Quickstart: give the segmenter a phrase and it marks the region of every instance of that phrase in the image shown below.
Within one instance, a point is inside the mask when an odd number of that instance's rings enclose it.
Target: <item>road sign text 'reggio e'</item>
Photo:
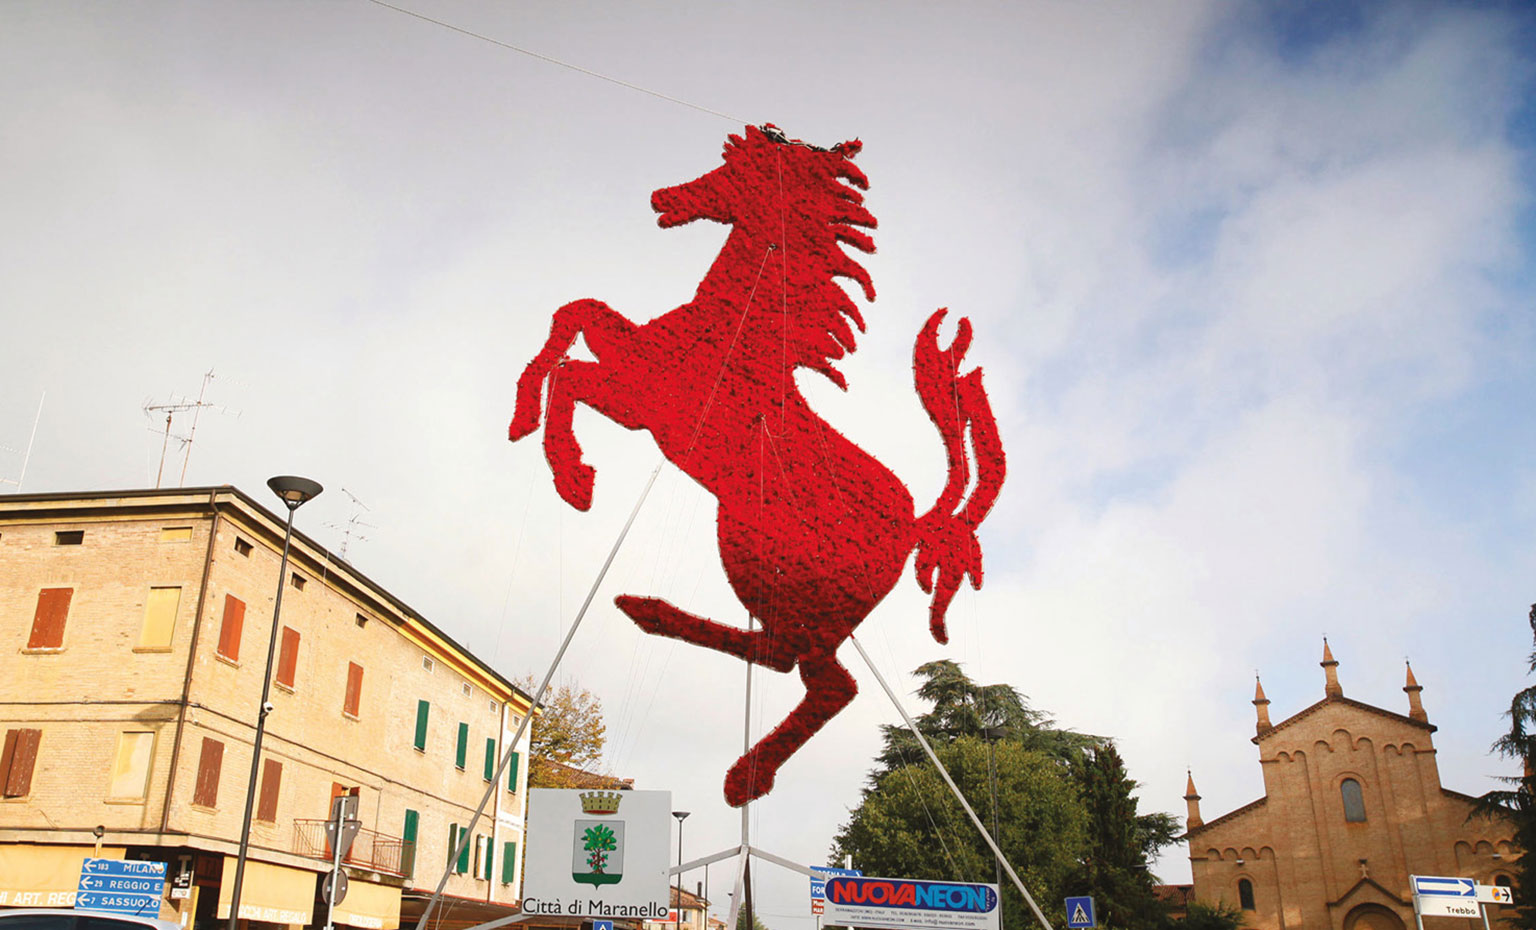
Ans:
[[[138,915],[158,916],[165,883],[167,868],[164,862],[87,858],[82,863],[75,905],[78,909],[99,910]]]

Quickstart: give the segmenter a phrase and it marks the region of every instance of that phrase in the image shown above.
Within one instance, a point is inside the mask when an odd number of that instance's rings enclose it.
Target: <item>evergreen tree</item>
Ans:
[[[1187,916],[1171,925],[1179,930],[1240,930],[1245,922],[1241,911],[1222,903],[1210,905],[1195,902],[1188,905]]]
[[[1512,788],[1487,792],[1479,798],[1478,813],[1492,817],[1506,817],[1513,823],[1515,844],[1527,853],[1513,863],[1514,881],[1513,893],[1517,914],[1511,923],[1522,930],[1536,930],[1536,858],[1528,852],[1536,850],[1536,685],[1516,692],[1506,715],[1510,720],[1510,730],[1494,743],[1492,748],[1505,758],[1521,762],[1524,774],[1503,778]],[[1536,640],[1536,603],[1530,609],[1529,622]],[[1532,651],[1528,661],[1528,670],[1536,673],[1536,651]]]
[[[1177,821],[1167,813],[1137,814],[1136,784],[1129,776],[1114,744],[1106,741],[1103,745],[1089,749],[1072,769],[1087,814],[1088,840],[1082,870],[1074,881],[1072,894],[1093,896],[1102,921],[1113,927],[1153,928],[1163,921],[1165,909],[1154,893],[1150,861],[1156,850],[1172,842],[1180,832]]]
[[[955,662],[944,660],[925,664],[915,671],[925,680],[916,693],[933,707],[914,721],[964,795],[989,829],[992,821],[988,750],[995,754],[998,843],[1041,908],[1049,909],[1069,893],[1096,893],[1117,912],[1109,918],[1113,927],[1154,928],[1163,913],[1152,894],[1147,860],[1179,833],[1178,824],[1166,814],[1137,815],[1133,783],[1109,740],[1057,728],[1048,715],[1029,707],[1023,696],[1008,684],[978,685]],[[834,839],[832,862],[848,854],[868,875],[994,882],[995,857],[927,758],[913,733],[904,727],[884,727],[884,745],[858,805]],[[1012,929],[1036,923],[1022,898],[1005,875],[1002,888],[1004,923]]]

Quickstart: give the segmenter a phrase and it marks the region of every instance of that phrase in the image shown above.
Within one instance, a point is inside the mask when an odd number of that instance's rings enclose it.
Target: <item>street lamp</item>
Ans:
[[[307,478],[292,476],[279,476],[268,479],[267,485],[284,503],[288,511],[272,624],[254,741],[250,774],[247,787],[241,835],[231,897],[228,930],[236,930],[249,843],[261,748],[265,729],[265,720],[270,711],[270,688],[284,586],[286,580],[294,517],[297,508],[323,491],[321,484]]]
[[[679,825],[678,848],[678,868],[676,880],[676,901],[678,918],[677,930],[682,930],[683,911],[681,893],[681,875],[683,831],[683,822],[691,813],[687,811],[673,811],[672,816],[677,819]]]
[[[995,769],[995,743],[1004,737],[1006,728],[999,726],[982,728],[980,735],[988,743],[989,771],[989,780],[992,814],[993,839],[1001,850],[1001,840],[998,823],[998,814]],[[1003,914],[1001,906],[1002,878],[1002,867],[1000,858],[995,858],[994,863],[995,879],[999,893],[999,930],[1003,930]]]

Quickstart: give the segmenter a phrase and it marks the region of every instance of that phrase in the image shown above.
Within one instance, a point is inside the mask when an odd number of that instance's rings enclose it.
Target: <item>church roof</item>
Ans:
[[[1177,839],[1186,840],[1218,825],[1230,822],[1266,804],[1267,800],[1267,795],[1233,810],[1213,820],[1205,822],[1198,826],[1188,829],[1185,834]]]
[[[1345,705],[1401,723],[1420,728],[1432,733],[1437,731],[1437,727],[1425,721],[1421,721],[1340,695],[1330,695],[1291,716],[1252,738],[1251,742],[1257,744],[1279,731],[1299,722],[1316,713],[1328,705],[1339,704]]]

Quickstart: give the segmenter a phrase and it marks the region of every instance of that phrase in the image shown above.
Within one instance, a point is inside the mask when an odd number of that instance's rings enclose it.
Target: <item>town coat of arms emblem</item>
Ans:
[[[602,819],[578,819],[573,822],[572,877],[576,882],[596,886],[620,883],[623,874],[625,823],[612,817],[617,811],[622,798],[618,792],[590,792],[579,795],[583,813]]]

